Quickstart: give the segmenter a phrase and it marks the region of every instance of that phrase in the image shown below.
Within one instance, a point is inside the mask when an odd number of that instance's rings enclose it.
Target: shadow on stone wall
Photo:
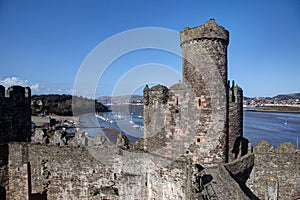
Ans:
[[[235,156],[235,160],[236,159],[240,156],[238,155],[243,156],[247,154],[247,153],[251,153],[247,151],[249,150],[248,149],[250,142],[249,144],[249,140],[243,137],[239,137],[237,138],[236,138],[233,149],[232,148],[232,152]]]
[[[42,194],[38,193],[34,193],[36,194],[31,194],[30,196],[30,200],[47,200],[47,194],[45,193]]]
[[[32,189],[31,174],[31,166],[29,161],[27,164],[28,169],[27,173],[28,171],[28,184],[29,196],[29,200],[47,200],[47,190],[44,190],[41,195],[41,193],[36,193],[32,194]]]
[[[6,199],[6,191],[5,187],[7,186],[8,180],[8,173],[7,169],[8,159],[8,145],[6,144],[4,145],[0,145],[0,200],[5,199]]]
[[[2,200],[6,199],[6,191],[4,187],[0,186],[0,199],[4,199]]]
[[[254,155],[253,153],[249,153],[244,156],[240,158],[235,160],[234,162],[226,164],[225,167],[229,172],[233,179],[238,183],[240,187],[243,191],[250,199],[255,200],[259,200],[259,198],[247,187],[246,183],[249,178],[254,166]],[[242,141],[242,145],[247,145],[248,147],[249,142],[248,140],[243,138]]]

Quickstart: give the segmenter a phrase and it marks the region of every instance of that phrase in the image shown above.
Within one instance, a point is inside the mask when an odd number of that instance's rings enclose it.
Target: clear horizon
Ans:
[[[51,1],[17,1],[1,1],[0,6],[0,25],[2,29],[0,33],[0,65],[1,69],[0,84],[6,86],[16,85],[31,86],[33,94],[72,94],[75,83],[81,68],[86,60],[98,46],[121,33],[139,28],[152,27],[164,28],[176,32],[182,31],[186,27],[195,27],[203,24],[211,18],[215,19],[217,23],[229,31],[230,35],[230,40],[228,48],[228,79],[233,80],[243,88],[245,97],[271,97],[281,94],[300,93],[300,87],[300,56],[300,2],[296,0],[281,1],[275,0],[243,2],[237,1],[226,2],[218,1],[187,1],[183,2],[163,1],[139,1],[135,0],[123,2],[114,0],[110,1]],[[135,87],[126,82],[121,82],[131,72],[139,66],[154,68],[158,64],[168,67],[168,70],[172,69],[174,73],[181,74],[181,57],[175,54],[158,49],[145,48],[128,52],[119,56],[111,62],[102,75],[91,72],[90,76],[97,75],[99,81],[93,94],[89,93],[88,97],[111,96],[118,83],[122,83],[123,88],[119,89],[120,94],[133,93],[141,94],[142,89],[148,81],[147,73],[134,74],[133,79],[147,80],[143,83],[137,81]],[[165,79],[170,79],[168,72],[159,74],[159,78],[150,84],[159,83]],[[178,81],[180,77],[175,74],[167,87]],[[179,36],[170,40],[175,46],[179,47]],[[107,48],[107,53],[113,53],[119,49]],[[98,60],[104,60],[105,56],[99,55]],[[125,42],[135,43],[135,38]],[[130,92],[126,91],[126,87],[131,88]]]

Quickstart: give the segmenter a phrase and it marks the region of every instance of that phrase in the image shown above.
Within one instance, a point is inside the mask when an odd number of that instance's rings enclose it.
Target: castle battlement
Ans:
[[[28,87],[16,86],[12,86],[8,88],[6,94],[6,98],[10,100],[13,103],[21,102],[30,103],[31,95],[31,89]]]
[[[150,104],[155,104],[155,102],[160,103],[166,103],[168,100],[168,93],[169,89],[165,86],[159,84],[157,85],[150,88],[149,89],[148,84],[144,89],[144,100],[145,104],[149,105]]]
[[[228,80],[229,92],[229,103],[243,103],[243,92],[242,88],[237,85],[235,85],[235,83],[236,82],[232,81],[232,85],[230,88],[230,83]]]
[[[9,87],[6,92],[4,86],[0,85],[0,140],[0,144],[4,144],[13,141],[23,141],[25,142],[30,141],[31,133],[31,91],[29,87],[15,86]]]
[[[217,23],[216,24],[214,19],[211,19],[204,24],[200,26],[192,28],[188,27],[187,27],[181,32],[180,33],[180,42],[181,46],[185,43],[190,43],[190,42],[199,40],[204,39],[216,39],[223,40],[227,45],[229,42],[229,33],[224,27],[220,26]]]

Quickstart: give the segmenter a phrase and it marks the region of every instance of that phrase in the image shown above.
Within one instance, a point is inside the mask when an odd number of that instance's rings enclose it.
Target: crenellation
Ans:
[[[30,108],[31,100],[31,91],[29,87],[15,86],[8,88],[6,96],[2,96],[4,91],[5,94],[5,88],[1,85],[0,110],[0,144],[4,144],[8,142],[15,141],[30,141],[31,135],[31,106]]]
[[[282,144],[276,148],[268,142],[262,141],[254,148],[255,158],[254,160],[255,164],[247,184],[252,191],[256,194],[258,198],[263,199],[295,199],[299,198],[300,178],[300,153],[298,149],[292,144],[287,142]]]
[[[24,101],[25,97],[25,88],[21,86],[12,86],[7,89],[7,97],[11,99],[13,103],[14,101],[15,103]]]
[[[216,40],[218,39],[222,41],[226,44],[228,44],[229,40],[229,32],[223,27],[216,24],[214,19],[210,19],[209,21],[204,24],[204,25],[193,28],[187,27],[180,33],[181,46],[182,46],[186,43],[191,43],[196,40],[197,41],[201,40],[202,39],[207,39]]]
[[[30,105],[31,105],[31,91],[30,87],[25,87],[25,93],[24,98],[25,96],[25,102]]]

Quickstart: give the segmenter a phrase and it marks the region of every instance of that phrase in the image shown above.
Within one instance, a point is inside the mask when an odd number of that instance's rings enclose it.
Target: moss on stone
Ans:
[[[277,153],[295,153],[296,149],[296,148],[292,143],[288,142],[285,142],[281,144],[275,149],[276,154]]]
[[[261,153],[272,152],[274,151],[274,146],[269,143],[270,142],[264,141],[260,141],[257,146],[256,146],[254,150],[256,154],[257,153]]]
[[[168,90],[168,88],[166,86],[159,84],[157,85],[156,85],[152,87],[151,86],[151,90],[160,90],[165,91],[163,90]]]
[[[274,175],[269,175],[271,176],[266,176],[261,178],[262,181],[273,182],[278,180],[278,177]]]

